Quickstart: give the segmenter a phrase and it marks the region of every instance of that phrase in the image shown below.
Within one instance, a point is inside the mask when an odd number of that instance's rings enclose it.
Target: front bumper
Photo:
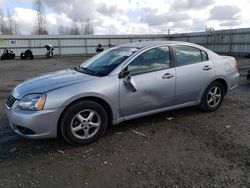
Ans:
[[[54,109],[38,111],[28,111],[17,109],[10,109],[6,108],[7,114],[10,124],[11,128],[19,135],[26,138],[36,139],[45,138],[50,138],[57,137],[57,123],[61,113],[61,109]],[[30,130],[28,131],[21,131],[23,130]]]

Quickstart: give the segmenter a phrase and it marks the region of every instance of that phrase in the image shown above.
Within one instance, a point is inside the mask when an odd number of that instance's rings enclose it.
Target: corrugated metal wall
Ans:
[[[194,43],[199,44],[212,50],[220,54],[239,56],[249,56],[250,54],[250,28],[245,28],[247,29],[243,29],[223,30],[219,31],[201,32],[197,33],[179,34],[175,34],[170,36],[170,40],[183,41],[191,42]]]
[[[33,51],[34,55],[39,56],[44,55],[46,51],[44,47],[45,44],[52,44],[55,48],[55,55],[91,55],[95,53],[95,49],[98,43],[101,43],[105,50],[111,46],[127,43],[142,41],[149,41],[156,40],[160,41],[167,40],[186,41],[202,45],[220,54],[239,56],[250,56],[250,28],[247,29],[241,29],[227,30],[193,33],[174,34],[169,36],[167,35],[66,35],[48,36],[44,35],[40,36],[0,36],[0,53],[2,53],[3,49],[6,48],[13,50],[17,56],[23,51],[29,48]]]
[[[45,54],[46,50],[44,47],[45,44],[50,44],[54,46],[56,55],[91,55],[96,53],[95,49],[99,42],[103,45],[104,49],[121,44],[142,41],[163,40],[167,40],[166,35],[92,35],[69,35],[65,36],[61,35],[55,36],[41,36],[0,36],[0,53],[5,48],[13,50],[17,55],[28,48],[32,50],[35,56],[40,56]]]

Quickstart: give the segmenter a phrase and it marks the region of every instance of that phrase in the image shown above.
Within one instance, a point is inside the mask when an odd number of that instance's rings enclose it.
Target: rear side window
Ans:
[[[197,63],[208,60],[208,56],[207,53],[197,48],[192,47],[188,46],[175,46],[175,48],[176,62],[178,66],[186,65],[190,64]]]

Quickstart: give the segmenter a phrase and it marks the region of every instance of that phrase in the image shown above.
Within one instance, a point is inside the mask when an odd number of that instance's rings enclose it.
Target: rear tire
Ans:
[[[212,82],[206,89],[202,97],[200,105],[201,109],[205,111],[206,112],[210,112],[218,110],[221,106],[223,102],[225,94],[225,90],[223,86],[220,82],[216,81],[214,82]]]
[[[71,144],[76,145],[86,145],[94,142],[104,134],[107,128],[108,122],[108,118],[107,114],[102,106],[97,103],[93,101],[85,100],[86,101],[81,101],[69,107],[65,113],[60,127],[61,134],[65,141],[66,141]]]

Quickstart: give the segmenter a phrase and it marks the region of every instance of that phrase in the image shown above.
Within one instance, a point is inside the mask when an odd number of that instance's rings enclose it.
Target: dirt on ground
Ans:
[[[226,97],[222,106],[218,111],[210,113],[204,113],[196,107],[181,109],[133,120],[114,126],[110,126],[105,136],[89,146],[75,147],[67,144],[60,139],[28,140],[15,135],[9,127],[5,112],[5,101],[13,88],[25,79],[49,72],[79,65],[86,58],[80,57],[64,58],[0,61],[0,187],[110,187],[220,187],[250,187],[250,82],[246,80],[246,73],[250,66],[250,59],[239,60],[241,77],[240,86]]]

